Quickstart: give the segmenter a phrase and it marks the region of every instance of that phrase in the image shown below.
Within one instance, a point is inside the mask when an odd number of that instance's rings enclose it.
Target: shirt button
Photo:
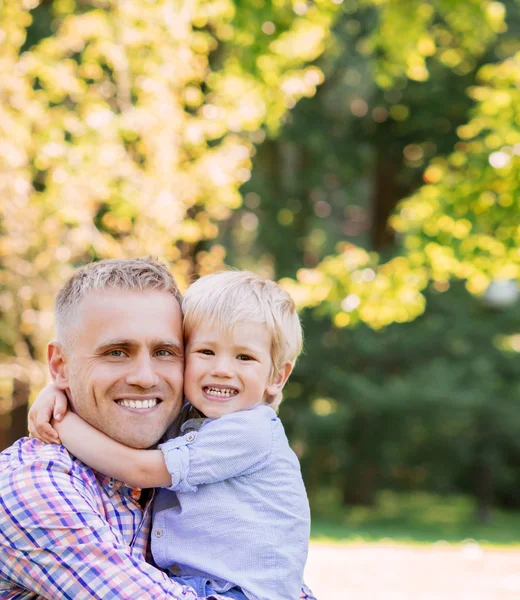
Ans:
[[[180,571],[180,567],[176,565],[174,565],[171,567],[171,571],[175,574],[178,574]]]
[[[188,442],[192,442],[195,438],[195,433],[191,432],[186,435],[186,439]]]
[[[109,489],[110,488],[113,488],[115,484],[116,483],[112,480],[110,480],[108,484]]]
[[[162,537],[163,534],[163,530],[159,529],[156,529],[154,533],[154,535],[158,538]]]

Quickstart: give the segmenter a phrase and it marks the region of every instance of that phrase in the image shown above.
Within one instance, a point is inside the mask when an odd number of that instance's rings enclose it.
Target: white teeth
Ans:
[[[229,388],[217,388],[207,387],[206,389],[207,393],[211,394],[211,395],[223,397],[228,397],[236,395],[238,393],[236,390]]]
[[[137,400],[132,400],[128,399],[118,401],[118,404],[125,407],[132,408],[141,409],[145,409],[154,407],[157,403],[157,399],[153,399]]]

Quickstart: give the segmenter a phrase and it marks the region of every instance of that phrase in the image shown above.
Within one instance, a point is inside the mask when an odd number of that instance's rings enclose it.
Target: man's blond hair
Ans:
[[[295,362],[302,350],[302,329],[295,305],[289,294],[273,281],[262,278],[251,272],[230,270],[216,273],[202,277],[190,286],[183,299],[182,306],[184,317],[183,321],[185,342],[188,343],[191,333],[202,323],[209,323],[224,332],[232,329],[235,324],[247,322],[264,324],[271,337],[271,347],[270,351],[272,364],[271,381],[276,377],[284,365],[289,362],[294,366]],[[282,399],[282,392],[269,397],[265,401],[276,410]]]
[[[94,291],[115,290],[122,290],[141,291],[150,290],[163,291],[171,294],[181,304],[182,298],[174,278],[165,264],[151,258],[139,258],[135,259],[109,259],[91,263],[77,270],[60,290],[56,298],[55,307],[55,324],[57,340],[64,344],[67,337],[67,332],[78,308],[85,296]]]

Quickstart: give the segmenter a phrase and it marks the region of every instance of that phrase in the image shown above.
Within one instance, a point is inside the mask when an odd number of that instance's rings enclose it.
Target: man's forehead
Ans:
[[[122,298],[141,298],[145,299],[156,298],[161,298],[168,299],[174,305],[179,305],[177,299],[170,293],[164,290],[151,288],[143,289],[124,289],[112,287],[108,287],[100,290],[96,289],[88,291],[84,296],[82,302],[110,302],[119,300]]]
[[[149,314],[152,310],[161,309],[165,311],[169,310],[174,314],[180,310],[180,305],[176,298],[171,294],[165,291],[151,289],[143,290],[122,290],[110,288],[105,290],[94,290],[85,295],[78,307],[78,312],[84,312],[90,310],[93,306],[98,310],[112,310],[123,312],[142,311]]]
[[[75,328],[82,329],[95,327],[100,335],[106,332],[110,337],[131,338],[140,337],[147,332],[153,337],[159,336],[169,338],[173,330],[177,336],[182,324],[182,313],[178,302],[169,292],[154,290],[121,290],[110,289],[101,291],[93,291],[87,294],[78,307],[74,318]]]

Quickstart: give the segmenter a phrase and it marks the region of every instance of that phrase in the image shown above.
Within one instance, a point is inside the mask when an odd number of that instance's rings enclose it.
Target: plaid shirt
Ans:
[[[61,446],[43,444],[36,440],[24,438],[0,454],[0,599],[5,600],[36,600],[42,598],[52,600],[129,599],[150,600],[198,600],[193,591],[172,581],[161,571],[146,562],[145,558],[150,526],[150,500],[143,510],[139,504],[140,491],[100,475],[73,457]],[[309,591],[305,588],[299,598],[314,600]]]

